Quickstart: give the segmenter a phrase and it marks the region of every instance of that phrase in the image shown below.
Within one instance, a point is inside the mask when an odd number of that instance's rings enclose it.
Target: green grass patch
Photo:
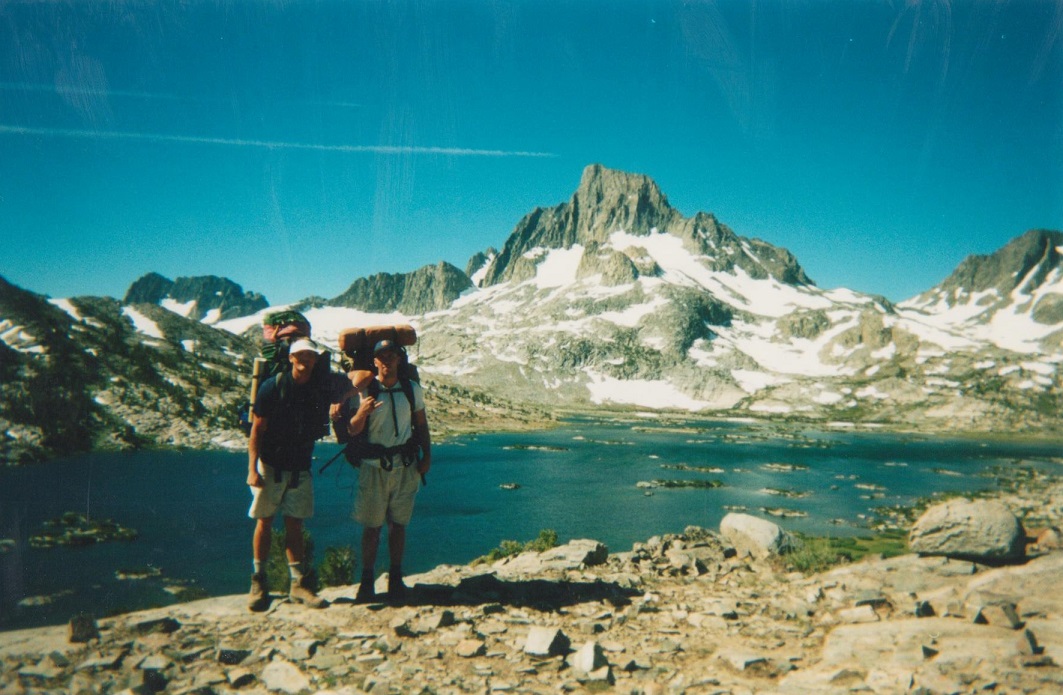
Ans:
[[[807,574],[814,574],[828,570],[838,565],[858,561],[869,556],[894,557],[908,553],[907,533],[903,531],[886,531],[870,537],[814,537],[801,535],[797,536],[798,548],[779,559],[789,568]]]

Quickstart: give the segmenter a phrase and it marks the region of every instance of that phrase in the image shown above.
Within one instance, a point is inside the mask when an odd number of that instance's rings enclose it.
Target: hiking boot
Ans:
[[[373,579],[363,579],[359,585],[359,587],[355,599],[355,604],[361,604],[376,602],[376,596]]]
[[[304,586],[302,581],[296,582],[293,581],[290,588],[289,595],[289,600],[293,603],[301,603],[311,608],[319,609],[326,607],[326,601],[318,596],[312,591]]]
[[[393,605],[397,605],[403,603],[406,599],[408,587],[403,582],[402,574],[389,574],[388,581],[388,601]]]
[[[266,574],[252,575],[251,587],[248,598],[248,607],[250,611],[255,612],[265,611],[270,606],[270,598],[268,590]]]

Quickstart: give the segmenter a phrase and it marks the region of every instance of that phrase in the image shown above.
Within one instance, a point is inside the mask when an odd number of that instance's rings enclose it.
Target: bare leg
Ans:
[[[374,573],[377,554],[381,535],[382,527],[374,527],[376,528],[363,527],[362,543],[363,576]]]
[[[261,562],[264,572],[265,564],[268,559],[271,543],[271,535],[272,531],[273,517],[257,519],[253,537],[253,556],[254,560]]]
[[[301,562],[304,557],[303,520],[298,518],[285,517],[285,545],[288,564]]]
[[[389,559],[392,567],[397,567],[401,566],[404,553],[406,531],[405,526],[394,523],[389,523],[389,530],[388,542],[389,550]]]

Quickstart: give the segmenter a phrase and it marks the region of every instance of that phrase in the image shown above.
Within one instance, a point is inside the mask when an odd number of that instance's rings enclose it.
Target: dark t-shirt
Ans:
[[[267,428],[260,443],[260,457],[266,465],[281,470],[310,470],[314,443],[317,434],[313,422],[317,409],[314,402],[318,392],[309,386],[296,384],[287,374],[268,378],[259,388],[254,407],[254,414],[267,419]],[[278,383],[278,379],[286,377],[284,394]]]

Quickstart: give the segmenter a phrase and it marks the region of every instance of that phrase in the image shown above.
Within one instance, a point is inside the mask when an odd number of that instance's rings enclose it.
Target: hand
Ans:
[[[368,396],[361,400],[358,411],[358,415],[363,416],[367,416],[371,411],[380,406],[382,402],[377,401],[376,397]]]
[[[259,488],[263,487],[263,480],[261,474],[256,470],[249,472],[247,480],[247,484],[252,487]]]
[[[330,419],[334,420],[339,418],[341,414],[341,410],[342,404],[340,403],[330,403],[329,413]]]
[[[418,462],[416,467],[419,473],[423,476],[427,474],[431,466],[431,457],[432,456],[428,455]]]

